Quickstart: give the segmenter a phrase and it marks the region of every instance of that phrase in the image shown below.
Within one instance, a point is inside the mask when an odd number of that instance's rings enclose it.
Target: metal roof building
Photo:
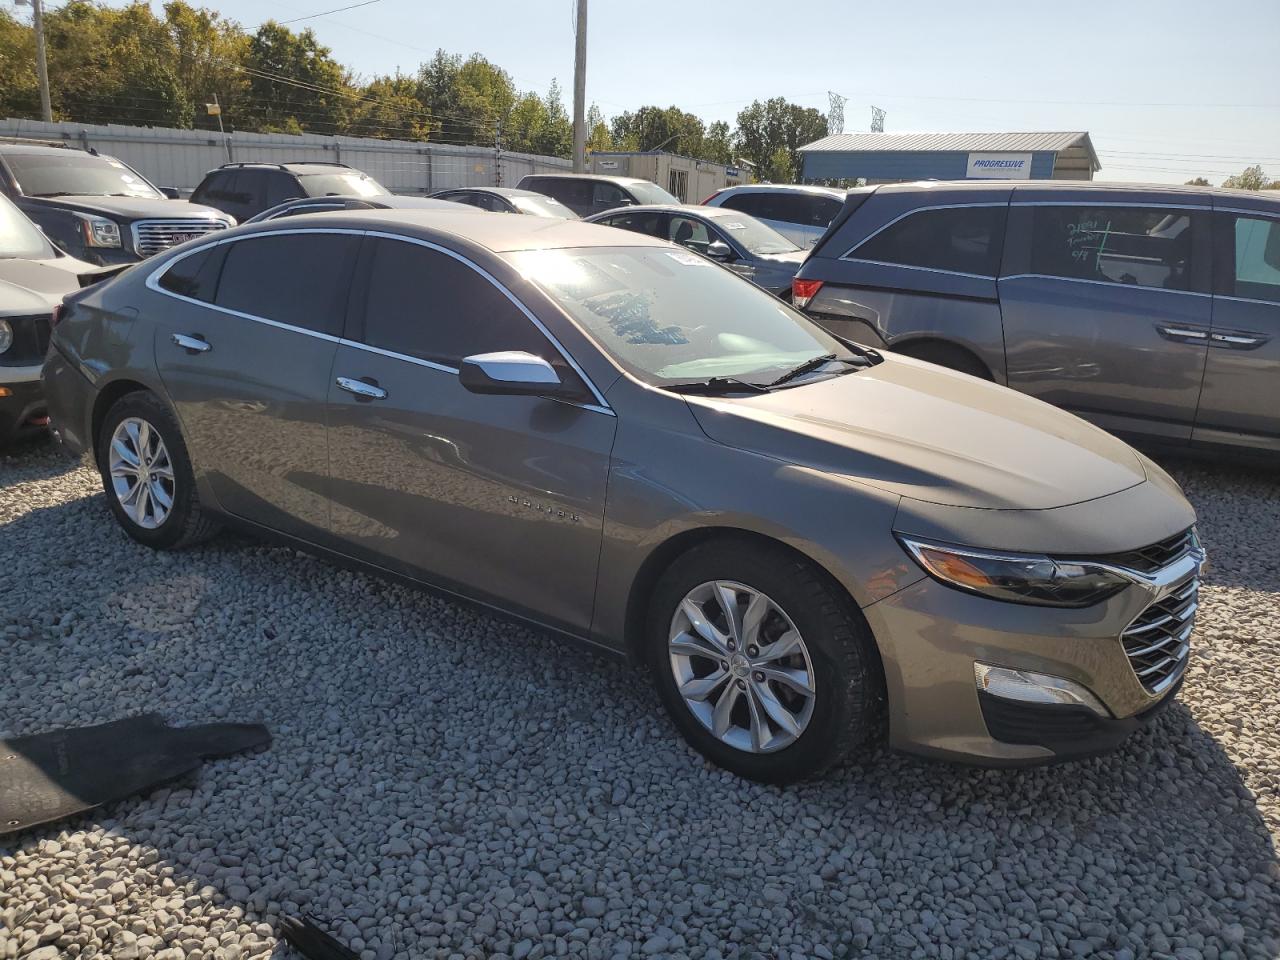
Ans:
[[[929,179],[949,180],[970,179],[1053,179],[1090,180],[1101,167],[1088,132],[1034,132],[1030,133],[857,133],[832,135],[798,148],[803,160],[803,178],[808,181],[864,179],[868,184]]]

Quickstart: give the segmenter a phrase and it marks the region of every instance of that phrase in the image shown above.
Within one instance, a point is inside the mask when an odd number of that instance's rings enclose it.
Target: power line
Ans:
[[[361,2],[329,10],[277,22],[283,25],[313,19],[367,6],[380,2],[382,0],[363,0]]]

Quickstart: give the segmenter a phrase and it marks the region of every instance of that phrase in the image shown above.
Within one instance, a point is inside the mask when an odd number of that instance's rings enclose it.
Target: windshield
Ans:
[[[325,196],[347,196],[368,197],[389,195],[389,191],[371,177],[357,172],[341,172],[343,173],[302,174],[299,179],[308,196],[314,197]]]
[[[728,234],[738,243],[753,254],[760,255],[793,253],[802,249],[773,229],[749,216],[735,213],[731,216],[717,217],[712,218],[713,223]]]
[[[5,158],[23,194],[34,197],[64,195],[103,196],[122,196],[164,200],[163,195],[136,172],[120,161],[112,158],[96,156],[79,151],[68,150],[64,153],[10,154]]]
[[[680,200],[650,181],[637,181],[624,184],[624,188],[636,198],[639,204],[681,204]]]
[[[10,201],[0,194],[0,259],[53,259],[58,255],[51,244],[40,230]]]
[[[544,290],[609,353],[635,376],[660,386],[726,376],[764,385],[803,362],[824,355],[854,357],[850,350],[782,301],[691,251],[665,247],[600,248],[513,252],[507,256],[519,272]]]
[[[521,213],[552,218],[576,219],[577,215],[569,208],[553,198],[538,196],[509,196],[508,198]]]

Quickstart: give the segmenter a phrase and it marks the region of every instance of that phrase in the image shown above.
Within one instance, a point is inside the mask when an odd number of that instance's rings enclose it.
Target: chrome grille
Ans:
[[[1197,546],[1193,528],[1189,528],[1181,532],[1149,546],[1121,553],[1083,558],[1078,558],[1094,562],[1102,562],[1110,565],[1138,571],[1145,574],[1151,574],[1167,566]]]
[[[179,243],[228,227],[224,221],[204,218],[187,218],[183,219],[143,220],[136,222],[131,226],[135,251],[144,257],[154,255]]]
[[[1186,665],[1198,602],[1199,579],[1192,575],[1170,589],[1164,597],[1146,607],[1121,635],[1123,646],[1136,675],[1149,694],[1158,695],[1166,691],[1181,675]]]

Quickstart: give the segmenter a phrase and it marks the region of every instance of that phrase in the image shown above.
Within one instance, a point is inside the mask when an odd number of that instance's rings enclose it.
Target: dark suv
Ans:
[[[652,182],[637,178],[582,174],[531,174],[523,177],[518,184],[519,189],[532,191],[555,199],[581,217],[624,206],[643,204],[680,204],[679,200]]]
[[[114,157],[61,146],[13,142],[0,144],[0,191],[44,231],[48,238],[72,257],[103,266],[136,262],[186,240],[234,225],[234,221],[215,210],[172,198],[177,191],[159,189],[134,169]]]
[[[1280,360],[1280,199],[1245,191],[1051,182],[932,182],[856,189],[798,273],[793,285],[794,303],[837,334],[991,379],[1069,410],[1112,431],[1153,442],[1280,453],[1280,416],[1275,401]]]
[[[298,198],[332,196],[377,197],[390,193],[381,184],[361,171],[345,164],[333,162],[306,161],[285,163],[243,162],[225,164],[207,173],[192,195],[192,202],[206,204],[230,214],[242,222],[287,200]]]

